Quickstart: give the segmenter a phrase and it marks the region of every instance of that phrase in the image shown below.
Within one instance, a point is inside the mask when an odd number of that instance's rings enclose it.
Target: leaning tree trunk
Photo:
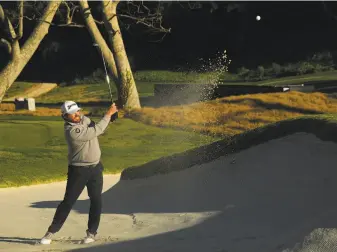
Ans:
[[[112,0],[106,1],[102,0],[103,10],[103,18],[104,24],[109,35],[109,39],[113,53],[119,75],[120,87],[119,97],[119,101],[124,108],[140,108],[140,102],[138,93],[137,89],[131,68],[129,63],[118,21],[117,14],[117,6],[120,1]]]
[[[0,104],[6,92],[14,82],[22,71],[33,55],[37,49],[39,45],[43,39],[47,34],[51,23],[58,8],[62,1],[50,1],[48,4],[40,21],[35,28],[20,50],[18,39],[15,39],[12,45],[11,56],[12,56],[10,61],[4,69],[0,73]],[[8,18],[5,22],[9,22],[9,27],[10,25],[12,36],[15,32]]]
[[[119,81],[118,74],[113,54],[112,53],[106,42],[100,32],[97,26],[93,17],[87,0],[81,0],[79,2],[83,16],[84,17],[87,28],[92,38],[98,45],[99,46],[98,51],[103,54],[103,57],[107,63],[107,67],[115,83],[118,92],[119,94],[119,85],[120,87]]]

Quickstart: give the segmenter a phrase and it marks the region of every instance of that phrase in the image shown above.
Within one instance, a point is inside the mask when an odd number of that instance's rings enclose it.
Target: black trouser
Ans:
[[[53,219],[52,223],[48,229],[48,232],[55,233],[59,231],[63,225],[67,218],[74,204],[86,186],[87,186],[88,195],[90,199],[90,207],[88,223],[88,231],[92,234],[96,235],[100,220],[102,205],[101,195],[102,191],[103,183],[103,166],[101,162],[99,164],[91,166],[80,167],[74,166],[68,166],[68,176],[66,190],[63,201],[58,205],[55,215]]]

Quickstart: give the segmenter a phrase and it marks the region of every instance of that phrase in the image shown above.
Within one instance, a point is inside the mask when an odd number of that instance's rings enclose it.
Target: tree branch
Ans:
[[[131,1],[126,4],[124,8],[124,13],[116,15],[119,17],[127,19],[125,20],[130,20],[137,24],[143,25],[147,27],[154,32],[161,33],[170,33],[172,29],[168,29],[162,26],[161,3],[160,3],[152,9],[146,6],[143,2],[137,3]],[[23,18],[32,21],[43,22],[47,23],[51,26],[62,27],[68,27],[85,28],[86,26],[85,24],[81,24],[73,21],[73,18],[77,10],[80,9],[80,6],[76,5],[71,1],[63,1],[62,4],[66,8],[61,13],[60,9],[59,11],[61,15],[65,15],[64,20],[65,24],[58,24],[51,22],[49,23],[33,14],[29,16],[21,14],[19,18],[19,23],[21,23]],[[97,20],[93,18],[94,22],[100,25],[104,25],[104,22]],[[37,13],[39,9],[35,7],[34,11]],[[13,19],[18,19],[18,17],[14,15]],[[33,8],[34,6],[28,5],[29,8]],[[23,4],[23,0],[19,2]],[[1,18],[1,12],[0,14],[0,20]],[[39,12],[37,16],[40,16]],[[19,27],[20,30],[20,24]]]
[[[62,2],[62,3],[66,8],[66,24],[69,26],[75,26],[75,23],[73,22],[73,18],[76,11],[76,10],[80,9],[78,8],[80,7],[73,4],[72,5],[74,6],[70,7],[69,4],[65,1]],[[76,27],[80,27],[78,24],[76,24]],[[56,25],[59,26],[65,26],[64,24],[62,25]],[[81,27],[85,27],[86,26],[81,26]],[[55,25],[54,23],[53,25]]]
[[[3,31],[5,34],[6,38],[1,38],[1,42],[2,46],[5,46],[7,50],[10,54],[12,59],[16,58],[20,53],[20,47],[17,39],[15,38],[17,37],[14,29],[11,22],[7,16],[6,16],[1,4],[0,5],[0,27]]]
[[[7,52],[7,53],[11,55],[12,53],[12,47],[10,42],[2,38],[0,40],[0,46],[5,48]]]
[[[16,38],[14,39],[16,40],[20,40],[22,38],[23,34],[23,9],[24,3],[23,5],[23,0],[21,0],[19,4],[19,25],[18,34]]]
[[[72,18],[74,14],[74,10],[73,8],[73,12],[70,16],[69,14],[70,19],[67,18],[67,23],[65,24],[57,24],[43,20],[43,19],[36,18],[35,16],[32,17],[24,16],[24,18],[31,21],[33,20],[41,22],[43,22],[47,23],[52,26],[63,27],[68,27],[85,28],[86,26],[87,25],[78,24],[74,22],[72,22]],[[101,25],[105,24],[101,21],[95,20],[93,17],[94,22]]]
[[[68,3],[64,1],[64,2],[61,3],[66,6],[67,10],[66,23],[68,24],[72,23],[72,16],[70,15],[71,11],[71,9],[68,4]]]
[[[25,19],[33,21],[31,20],[34,20],[40,22],[46,23],[52,26],[65,27],[72,27],[83,28],[87,27],[85,25],[77,24],[71,21],[70,22],[69,24],[68,22],[65,24],[56,24],[52,22],[49,22],[45,20],[37,18],[36,19],[34,15],[32,18],[27,16],[24,16]]]
[[[130,19],[134,21],[136,21],[137,25],[139,23],[144,25],[158,32],[170,33],[171,32],[171,28],[167,29],[162,26],[162,18],[156,17],[142,17],[144,18],[136,17],[124,14],[117,14],[118,17],[121,17]],[[156,22],[159,23],[158,27],[155,26]],[[114,17],[112,17],[108,19],[110,20]]]
[[[2,25],[5,21],[5,14],[1,4],[0,5],[0,22]]]
[[[110,49],[98,28],[95,22],[90,8],[87,0],[80,0],[80,8],[84,19],[86,24],[87,29],[95,43],[97,43],[98,47],[97,49],[102,55],[106,61],[109,67],[110,68],[108,68],[112,76],[117,88],[119,88],[120,82],[119,83],[119,78],[114,57]]]
[[[6,34],[7,38],[5,39],[10,40],[11,44],[16,37],[16,34],[11,22],[9,19],[5,14],[1,4],[0,5],[0,18],[1,24],[0,24],[2,29]]]
[[[58,10],[62,0],[56,0],[58,1],[53,0],[55,1],[49,1],[48,5],[44,8],[43,14],[41,18],[41,20],[36,26],[22,47],[22,60],[28,59],[31,58],[41,42],[48,32],[50,25],[45,25],[51,23],[54,18],[56,11]]]

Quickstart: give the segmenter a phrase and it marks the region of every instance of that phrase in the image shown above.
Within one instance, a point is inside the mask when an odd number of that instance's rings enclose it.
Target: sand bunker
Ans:
[[[235,154],[220,158],[204,165],[199,165],[179,172],[128,181],[119,180],[119,176],[105,176],[105,185],[103,199],[103,214],[98,236],[99,240],[95,244],[83,245],[78,243],[85,234],[89,203],[86,191],[80,197],[62,230],[56,234],[56,240],[50,245],[33,245],[45,232],[64,193],[64,182],[45,185],[0,190],[0,251],[12,252],[27,251],[96,251],[133,252],[154,251],[229,252],[318,251],[323,252],[337,251],[337,183],[337,144],[330,142],[324,142],[310,134],[300,133],[262,144]]]

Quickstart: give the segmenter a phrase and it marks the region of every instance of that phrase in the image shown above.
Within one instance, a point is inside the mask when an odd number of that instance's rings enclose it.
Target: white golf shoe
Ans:
[[[40,244],[47,245],[51,244],[53,233],[49,232],[47,232],[44,237],[40,240]]]
[[[90,243],[95,242],[95,235],[90,233],[87,231],[87,236],[84,238],[83,243],[86,244]]]

